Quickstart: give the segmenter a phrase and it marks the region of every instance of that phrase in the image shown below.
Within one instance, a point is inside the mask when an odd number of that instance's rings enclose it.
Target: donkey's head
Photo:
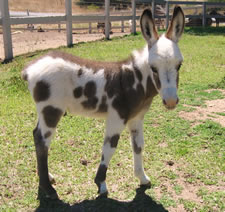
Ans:
[[[143,36],[147,42],[148,46],[148,57],[149,69],[153,82],[161,97],[166,108],[170,109],[174,109],[179,100],[177,94],[178,83],[179,73],[179,69],[183,60],[183,58],[178,46],[177,43],[183,32],[184,26],[184,15],[182,9],[177,6],[174,9],[172,20],[167,32],[159,37],[157,32],[155,26],[151,11],[148,9],[144,10],[140,20],[141,28]]]

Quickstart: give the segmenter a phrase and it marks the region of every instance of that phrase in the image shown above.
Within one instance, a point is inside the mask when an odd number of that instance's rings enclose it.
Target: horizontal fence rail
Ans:
[[[202,15],[186,15],[185,18],[200,18],[202,21],[202,26],[206,26],[206,22],[208,18],[214,18],[218,20],[225,20],[225,15],[210,15],[206,14],[206,9],[210,7],[215,6],[220,7],[225,6],[225,3],[199,2],[191,1],[187,2],[181,1],[160,1],[160,2],[153,0],[131,0],[130,4],[132,11],[128,12],[121,12],[116,13],[112,11],[110,15],[110,0],[105,0],[105,10],[104,14],[80,15],[72,15],[72,0],[65,0],[65,14],[61,13],[54,14],[34,13],[29,13],[27,10],[27,13],[15,12],[9,13],[8,0],[0,0],[0,25],[2,26],[4,46],[5,56],[5,60],[11,60],[13,57],[12,43],[11,32],[11,25],[20,25],[25,24],[29,25],[38,24],[58,24],[60,27],[60,24],[66,24],[66,29],[59,29],[58,31],[62,30],[66,30],[67,42],[67,46],[69,47],[73,45],[73,41],[72,32],[75,28],[71,27],[73,23],[89,23],[89,32],[93,29],[91,25],[93,23],[104,23],[105,30],[104,31],[106,40],[110,38],[110,29],[120,28],[123,30],[124,28],[128,28],[128,26],[124,26],[124,21],[129,21],[131,24],[130,28],[132,33],[136,34],[136,22],[140,17],[141,10],[136,10],[136,5],[144,3],[150,5],[152,8],[154,18],[162,20],[165,20],[165,25],[167,29],[169,24],[169,20],[171,17],[172,9],[171,5],[197,5],[192,7],[184,7],[183,10],[198,9],[202,9]],[[165,10],[164,14],[157,15],[155,11],[156,11],[156,6],[161,4],[165,5]],[[110,25],[111,22],[115,22],[117,21],[121,21],[121,27],[116,26],[112,27]],[[79,28],[75,30],[88,29],[88,28]]]

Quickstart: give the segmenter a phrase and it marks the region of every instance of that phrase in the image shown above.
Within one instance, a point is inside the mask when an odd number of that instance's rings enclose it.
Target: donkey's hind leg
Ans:
[[[52,176],[48,171],[48,151],[50,144],[53,133],[54,134],[56,126],[62,115],[64,111],[60,109],[55,108],[51,106],[48,106],[43,108],[39,114],[39,121],[36,128],[34,129],[33,133],[36,152],[39,180],[39,186],[42,191],[46,194],[46,196],[52,199],[57,199],[58,197],[56,190],[52,187],[51,183],[52,179],[51,180]]]

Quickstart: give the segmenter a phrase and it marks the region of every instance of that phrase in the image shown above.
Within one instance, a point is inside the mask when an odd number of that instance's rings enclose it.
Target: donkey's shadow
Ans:
[[[39,190],[39,195],[38,197],[40,201],[39,207],[34,211],[39,212],[55,212],[59,211],[59,212],[63,211],[76,212],[111,212],[134,212],[138,211],[142,212],[165,212],[169,211],[167,210],[163,207],[163,205],[156,203],[151,197],[146,194],[145,193],[147,187],[142,186],[138,188],[137,187],[135,198],[131,201],[124,202],[109,198],[105,197],[97,197],[96,199],[90,200],[85,200],[81,202],[71,205],[60,200],[55,200],[55,201],[44,198],[40,192]]]

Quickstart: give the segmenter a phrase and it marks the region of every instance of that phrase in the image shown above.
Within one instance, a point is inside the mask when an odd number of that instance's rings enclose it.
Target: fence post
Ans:
[[[89,34],[93,33],[92,32],[92,24],[93,23],[89,22]]]
[[[110,19],[109,21],[110,15],[110,0],[105,0],[105,37],[106,39],[110,39]]]
[[[122,20],[121,23],[121,32],[124,32],[124,20]]]
[[[205,27],[206,25],[206,2],[203,2],[203,6],[202,11],[203,9],[202,16],[202,26]]]
[[[169,23],[169,1],[166,1],[166,29],[168,29]]]
[[[136,34],[136,4],[135,0],[132,0],[132,34]]]
[[[11,32],[10,17],[9,13],[8,0],[0,0],[0,7],[2,19],[3,38],[4,46],[5,57],[5,61],[9,61],[9,60],[13,59],[12,41]]]
[[[152,14],[154,20],[155,17],[155,0],[152,0]]]
[[[70,47],[73,45],[72,29],[72,5],[71,0],[65,0],[66,18],[66,23],[67,39],[67,46]]]

